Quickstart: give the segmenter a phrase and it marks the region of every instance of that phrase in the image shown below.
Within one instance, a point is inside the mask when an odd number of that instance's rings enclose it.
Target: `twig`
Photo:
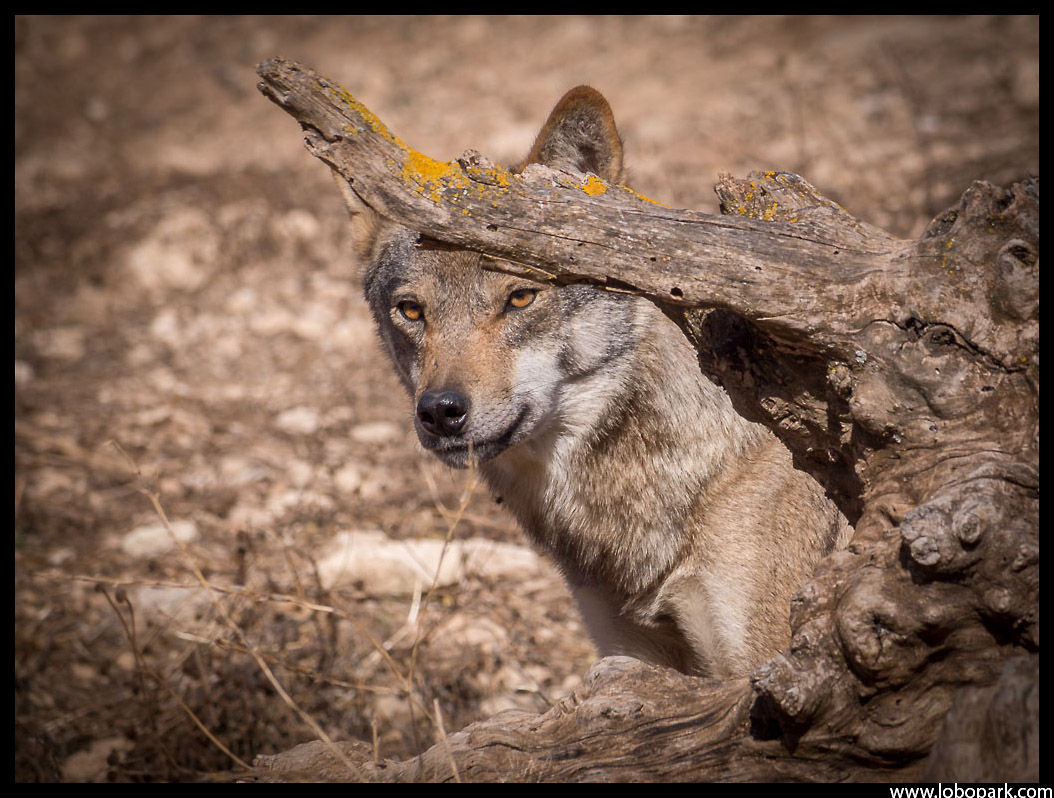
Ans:
[[[439,734],[440,741],[443,746],[446,753],[454,775],[455,781],[461,784],[461,780],[458,768],[449,744],[444,726],[438,698],[434,698],[434,705],[435,724]]]

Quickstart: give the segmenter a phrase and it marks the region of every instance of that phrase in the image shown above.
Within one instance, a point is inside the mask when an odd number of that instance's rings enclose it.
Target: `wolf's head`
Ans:
[[[481,268],[478,254],[426,245],[415,231],[389,222],[364,205],[345,180],[336,176],[352,217],[356,251],[364,266],[363,281],[367,301],[396,370],[415,402],[415,427],[422,445],[449,465],[463,467],[471,461],[486,463],[512,447],[551,449],[556,436],[576,428],[596,428],[610,412],[611,397],[623,387],[618,364],[636,339],[635,300],[584,286],[554,287]],[[569,91],[555,107],[526,158],[513,169],[518,173],[534,162],[566,171],[595,174],[613,184],[623,180],[622,144],[608,103],[596,90],[582,86]]]

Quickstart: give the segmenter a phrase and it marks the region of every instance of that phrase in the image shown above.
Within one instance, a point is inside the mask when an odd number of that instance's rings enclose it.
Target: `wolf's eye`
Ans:
[[[518,289],[510,293],[507,302],[507,308],[520,309],[527,307],[533,302],[538,292],[533,289]]]
[[[419,321],[423,319],[424,315],[424,309],[420,304],[412,300],[403,300],[397,304],[397,308],[403,317],[411,321]]]

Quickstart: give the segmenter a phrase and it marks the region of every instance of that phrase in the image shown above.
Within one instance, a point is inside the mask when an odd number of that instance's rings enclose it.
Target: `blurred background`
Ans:
[[[471,147],[502,163],[522,157],[555,101],[571,86],[588,82],[608,96],[624,136],[633,188],[668,205],[717,212],[712,186],[720,172],[796,171],[856,216],[902,237],[915,237],[976,179],[1007,185],[1039,170],[1039,18],[1031,17],[20,17],[15,18],[15,781],[149,781],[230,778],[255,757],[320,737],[363,740],[379,758],[406,758],[469,723],[508,708],[541,713],[574,688],[595,656],[557,573],[523,545],[514,523],[468,473],[447,471],[423,456],[412,430],[410,404],[379,351],[359,292],[344,211],[324,165],[305,153],[297,123],[256,91],[255,64],[273,55],[298,60],[346,87],[410,146],[444,161]]]

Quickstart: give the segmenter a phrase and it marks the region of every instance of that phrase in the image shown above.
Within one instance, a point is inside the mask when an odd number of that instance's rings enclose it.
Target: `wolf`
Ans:
[[[790,454],[766,428],[739,417],[726,394],[699,371],[695,351],[674,323],[647,299],[585,285],[545,285],[483,268],[478,253],[431,246],[415,232],[384,219],[362,202],[346,181],[334,173],[350,211],[366,299],[391,362],[413,401],[415,429],[422,447],[451,468],[474,467],[516,517],[530,541],[557,562],[601,655],[621,654],[699,675],[721,678],[744,675],[789,643],[789,601],[822,557],[847,541],[850,526],[813,480],[793,467]],[[580,85],[557,103],[527,156],[512,171],[538,164],[619,184],[624,180],[623,143],[607,100],[594,89]]]

